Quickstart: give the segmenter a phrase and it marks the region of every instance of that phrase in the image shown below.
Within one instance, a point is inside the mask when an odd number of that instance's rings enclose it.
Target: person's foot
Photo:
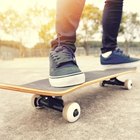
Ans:
[[[111,51],[100,55],[100,61],[102,66],[106,69],[122,68],[129,68],[138,67],[136,66],[140,65],[140,59],[131,57],[125,54],[124,53],[120,48],[117,48],[113,51]]]
[[[69,48],[65,46],[61,46],[53,48],[51,52],[50,53],[49,60],[50,58],[50,72],[49,81],[51,85],[51,86],[56,87],[64,87],[76,85],[80,84],[85,82],[85,77],[84,73],[80,70],[76,62],[74,52]]]

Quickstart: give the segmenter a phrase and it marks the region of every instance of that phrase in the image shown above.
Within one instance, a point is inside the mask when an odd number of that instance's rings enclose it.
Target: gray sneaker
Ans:
[[[49,81],[51,85],[51,86],[56,87],[64,87],[76,85],[80,84],[85,82],[85,77],[84,73],[80,70],[76,62],[74,53],[73,52],[71,49],[65,46],[60,46],[56,47],[51,50],[49,58],[50,58],[50,72]]]

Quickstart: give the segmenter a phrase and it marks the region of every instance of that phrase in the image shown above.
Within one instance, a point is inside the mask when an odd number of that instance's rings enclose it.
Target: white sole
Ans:
[[[56,78],[51,78],[50,76],[49,81],[51,85],[51,86],[56,87],[66,87],[76,85],[81,84],[85,82],[85,74],[84,73],[80,73],[80,74],[68,76],[67,77],[65,76],[66,77]]]
[[[101,65],[103,69],[114,69],[127,68],[134,68],[140,66],[140,61],[136,61],[138,62],[134,62],[121,64],[107,65]]]

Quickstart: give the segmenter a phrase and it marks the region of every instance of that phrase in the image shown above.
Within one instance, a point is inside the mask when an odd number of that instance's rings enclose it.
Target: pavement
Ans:
[[[107,87],[105,88],[101,87],[97,84],[81,91],[64,96],[64,99],[66,102],[75,101],[79,103],[81,107],[81,117],[77,122],[73,123],[69,123],[62,118],[62,114],[58,112],[51,109],[45,109],[37,110],[31,106],[31,99],[32,95],[30,94],[21,93],[12,91],[0,90],[0,140],[140,140],[140,88],[139,84],[140,80],[140,69],[138,69],[136,73],[131,74],[120,77],[123,81],[128,78],[133,80],[133,90],[125,90],[120,88],[112,87]],[[26,58],[24,59],[16,59],[13,61],[4,61],[0,60],[0,83],[19,84],[25,84],[36,80],[43,79],[48,77],[48,72],[49,68],[48,62],[48,58]],[[94,70],[100,69],[99,63],[99,59],[91,56],[79,56],[77,58],[80,68],[84,71],[96,69]]]

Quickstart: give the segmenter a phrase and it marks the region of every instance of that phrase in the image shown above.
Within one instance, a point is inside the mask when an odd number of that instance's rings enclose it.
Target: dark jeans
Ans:
[[[85,4],[85,0],[57,0],[56,23],[56,29],[57,37],[56,39],[52,41],[52,47],[55,47],[59,45],[65,45],[69,46],[74,52],[76,49],[76,48],[74,44],[76,40],[76,31],[78,27],[81,15]],[[108,51],[113,50],[117,47],[117,40],[118,32],[121,20],[122,14],[123,0],[106,0],[105,3],[102,20],[103,33],[102,38],[102,46],[101,50],[103,53]]]

